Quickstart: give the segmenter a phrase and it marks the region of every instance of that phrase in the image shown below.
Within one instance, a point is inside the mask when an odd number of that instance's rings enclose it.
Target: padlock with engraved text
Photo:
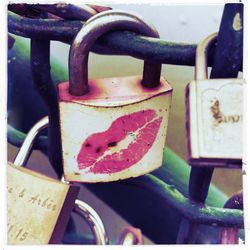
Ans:
[[[145,61],[143,76],[115,77],[111,78],[88,80],[87,65],[89,51],[96,40],[105,33],[116,30],[128,30],[152,37],[158,37],[158,33],[141,19],[133,14],[122,12],[106,11],[95,16],[88,21],[76,36],[70,49],[69,64],[69,82],[65,82],[58,85],[59,97],[60,123],[64,172],[64,176],[67,181],[86,182],[103,182],[135,177],[149,172],[161,166],[171,100],[172,88],[160,75],[161,69],[161,64],[153,62]]]
[[[89,225],[95,237],[96,244],[106,245],[108,240],[104,226],[99,216],[94,209],[84,202],[76,199],[79,192],[79,188],[68,183],[60,181],[21,166],[27,162],[35,140],[40,131],[48,126],[48,116],[36,123],[29,132],[16,157],[14,163],[8,162],[7,171],[7,234],[8,244],[37,244],[47,244],[60,243],[68,222],[71,212],[74,211],[84,218]]]
[[[33,127],[28,134],[13,163],[8,162],[7,171],[7,222],[8,244],[38,244],[59,243],[64,233],[71,212],[73,208],[79,191],[79,187],[69,185],[29,169],[22,167],[27,161],[32,148],[32,146],[37,135],[43,128],[47,126],[48,118],[44,118]]]
[[[186,89],[186,123],[187,131],[188,153],[188,161],[193,166],[216,167],[240,167],[242,162],[242,139],[243,97],[244,79],[207,79],[207,65],[206,60],[208,47],[214,42],[217,37],[217,32],[209,36],[198,44],[196,52],[195,80],[188,85]]]

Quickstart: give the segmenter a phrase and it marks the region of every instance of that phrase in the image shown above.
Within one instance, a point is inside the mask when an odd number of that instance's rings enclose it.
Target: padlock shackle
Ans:
[[[218,34],[217,32],[210,35],[203,40],[198,43],[196,50],[196,55],[195,74],[195,80],[203,80],[208,78],[207,64],[207,60],[208,50],[211,44],[217,39]]]
[[[25,165],[28,159],[32,149],[35,140],[41,131],[47,127],[49,122],[48,115],[37,122],[31,129],[26,136],[26,137],[24,141],[17,154],[13,163],[14,165],[23,166]]]
[[[94,236],[96,241],[96,245],[108,245],[109,240],[103,223],[100,217],[94,209],[86,203],[80,200],[76,200],[75,203],[74,212],[75,212],[84,218],[89,225]]]
[[[131,13],[110,10],[100,13],[89,19],[76,36],[70,48],[69,61],[69,94],[76,96],[80,96],[85,94],[89,91],[88,84],[88,58],[91,47],[99,37],[106,33],[117,30],[127,30],[135,32],[145,36],[156,38],[159,38],[159,35],[155,28],[148,24],[141,18]],[[144,67],[142,81],[142,86],[150,88],[160,85],[161,64],[159,63],[144,61]]]

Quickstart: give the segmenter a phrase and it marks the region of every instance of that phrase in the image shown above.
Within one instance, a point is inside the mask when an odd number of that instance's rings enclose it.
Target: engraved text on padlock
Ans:
[[[80,187],[72,186],[26,168],[19,166],[25,164],[31,149],[34,138],[29,139],[35,134],[34,132],[44,121],[47,125],[47,119],[43,119],[35,126],[32,129],[28,134],[14,162],[15,164],[8,162],[7,171],[7,226],[8,244],[37,244],[60,243],[65,230]]]

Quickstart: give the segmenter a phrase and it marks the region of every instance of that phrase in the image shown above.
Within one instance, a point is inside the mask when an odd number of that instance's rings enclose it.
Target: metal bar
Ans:
[[[139,186],[153,192],[157,195],[161,195],[165,201],[172,205],[174,210],[176,209],[184,216],[199,223],[203,223],[209,225],[215,225],[215,223],[219,226],[230,226],[243,227],[243,212],[235,209],[231,210],[229,209],[200,206],[190,201],[171,185],[164,182],[158,178],[148,173],[147,175],[134,179],[123,181],[119,183],[126,185],[126,184]]]
[[[70,20],[84,20],[88,19],[94,15],[97,14],[97,11],[87,5],[85,5],[82,7],[77,6],[70,4],[62,3],[59,3],[55,4],[35,4],[31,7],[51,13],[59,17]]]
[[[239,242],[239,229],[234,227],[232,228],[222,228],[221,231],[221,244],[238,244]],[[235,209],[243,210],[243,194],[242,189],[241,191],[237,193],[228,199],[229,200],[225,203],[224,208],[228,208]]]
[[[22,16],[26,16],[36,12],[42,10],[45,12],[51,13],[57,17],[58,17],[70,20],[85,20],[89,18],[97,13],[107,10],[111,9],[110,7],[87,4],[84,4],[86,5],[80,7],[75,5],[63,3],[59,3],[55,4],[9,4],[7,9],[17,14]]]
[[[7,125],[7,139],[9,143],[17,147],[21,147],[25,139],[26,135],[26,134],[16,129],[9,125]],[[48,137],[46,136],[39,136],[35,143],[33,148],[36,149],[43,150],[43,151],[47,149],[47,143]]]
[[[115,31],[101,37],[93,47],[92,51],[100,54],[121,55],[129,55],[142,60],[149,60],[153,62],[159,62],[167,64],[195,66],[195,56],[196,44],[188,44],[171,42],[156,38],[150,38],[137,35],[135,33],[126,31]],[[80,21],[50,20],[52,19],[31,19],[19,16],[9,11],[8,14],[8,28],[10,33],[24,37],[30,38],[43,39],[46,37],[46,39],[59,41],[67,43],[71,43],[74,37],[79,31],[84,23]],[[208,65],[211,66],[213,57],[214,50],[213,49],[209,51],[208,61]]]
[[[29,38],[33,38],[42,39],[46,38],[49,40],[67,41],[67,42],[71,41],[75,34],[79,31],[80,27],[84,24],[80,21],[69,21],[61,20],[45,19],[47,20],[39,19],[34,19],[23,17],[8,11],[8,31],[13,34]]]
[[[59,117],[58,104],[56,90],[51,78],[50,69],[50,40],[31,39],[31,66],[32,76],[35,87],[44,101],[48,108],[49,121],[48,132],[48,153],[49,159],[59,178],[61,176],[63,171],[63,167],[61,155],[61,144],[59,124]]]
[[[242,67],[243,49],[243,3],[234,4],[230,3],[225,5],[224,11],[218,36],[217,48],[216,48],[213,67],[211,73],[210,78],[233,78],[237,77],[241,67]]]
[[[151,174],[147,174],[133,180],[133,179],[120,182],[120,184],[126,184],[138,186],[147,190],[151,192],[154,192],[161,196],[166,202],[179,212],[187,219],[196,223],[198,223],[213,226],[219,226],[234,227],[243,228],[244,223],[243,216],[243,212],[239,210],[235,209],[220,208],[210,207],[192,202],[171,185],[169,185]]]

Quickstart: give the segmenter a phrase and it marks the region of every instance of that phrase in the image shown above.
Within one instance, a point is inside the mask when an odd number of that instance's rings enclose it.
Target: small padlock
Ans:
[[[166,135],[172,92],[171,86],[160,76],[161,64],[147,61],[144,64],[143,76],[116,77],[102,79],[88,80],[87,65],[89,51],[96,39],[105,33],[119,29],[130,30],[151,37],[158,37],[158,33],[151,27],[138,17],[130,13],[107,11],[95,16],[87,21],[74,40],[70,50],[69,63],[70,82],[59,83],[58,87],[63,165],[64,163],[64,176],[67,181],[80,182],[105,182],[134,177],[147,173],[161,166]]]
[[[198,44],[196,52],[195,79],[186,87],[186,120],[188,151],[188,160],[190,165],[194,166],[217,167],[240,167],[242,163],[242,152],[243,136],[242,131],[243,127],[242,123],[243,115],[243,87],[245,83],[243,79],[207,79],[207,65],[206,60],[208,47],[217,37],[217,33],[214,33]]]
[[[32,148],[33,143],[37,135],[43,128],[47,126],[48,118],[46,117],[38,122],[29,132],[13,163],[8,162],[7,169],[7,224],[8,244],[38,244],[59,243],[64,233],[72,210],[75,205],[75,201],[79,191],[79,187],[66,184],[42,174],[36,172],[22,167],[27,161]]]

